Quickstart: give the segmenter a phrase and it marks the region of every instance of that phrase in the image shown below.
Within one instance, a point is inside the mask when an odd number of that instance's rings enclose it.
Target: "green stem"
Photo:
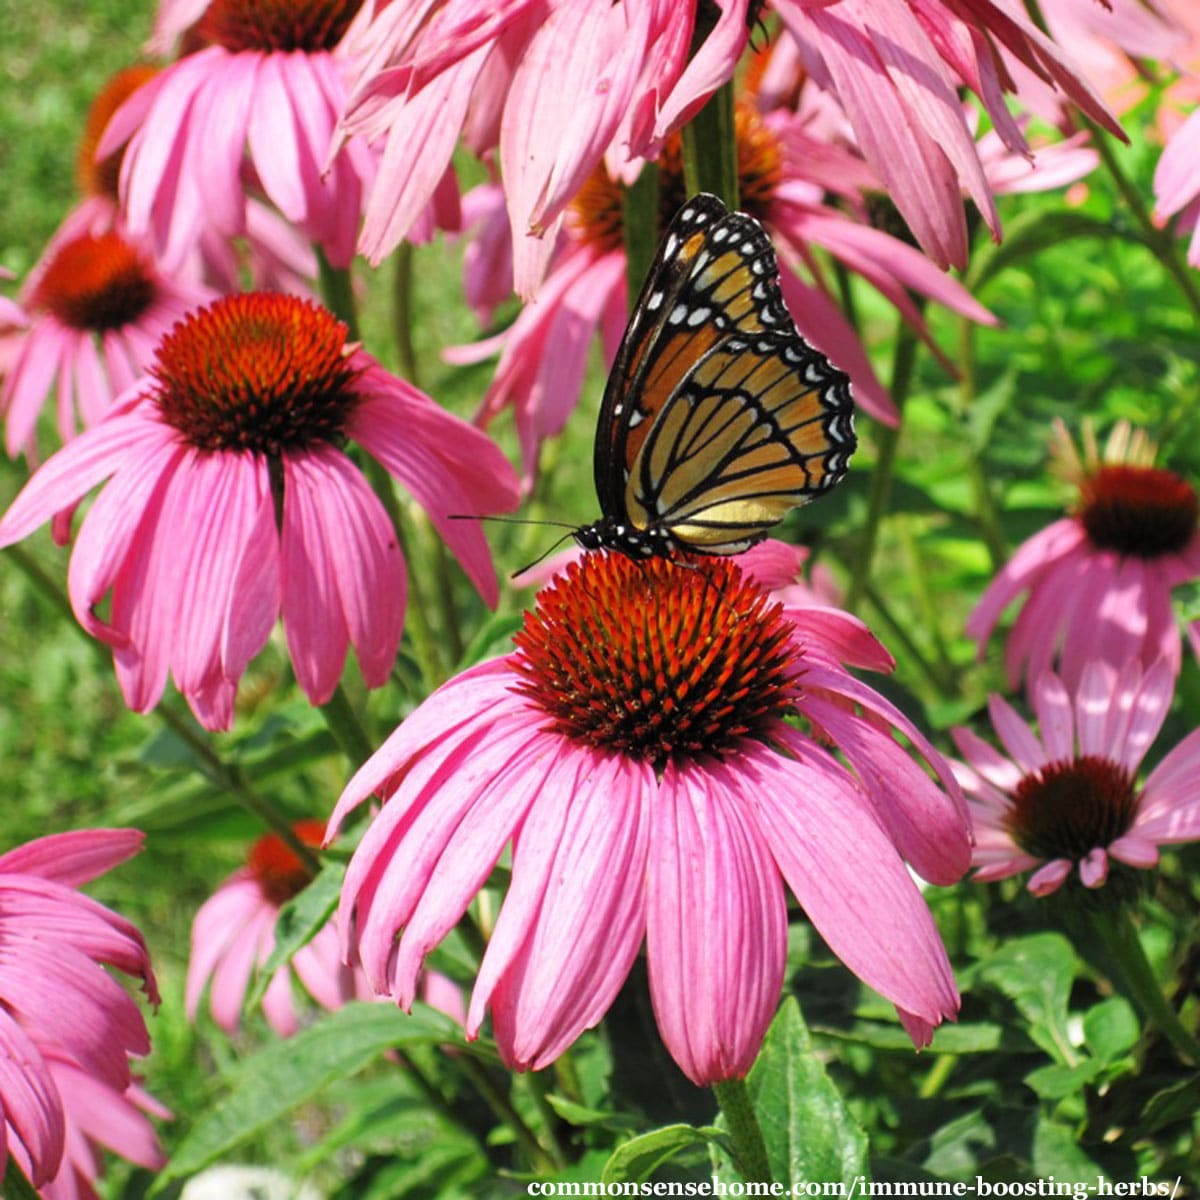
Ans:
[[[926,569],[918,543],[913,531],[911,520],[906,519],[898,522],[898,533],[913,589],[913,594],[921,624],[928,632],[928,641],[932,645],[934,661],[930,666],[942,691],[948,693],[953,691],[955,672],[947,652],[941,629],[941,612],[929,589],[929,574]]]
[[[773,1179],[762,1133],[744,1080],[736,1079],[712,1084],[712,1090],[726,1121],[732,1145],[735,1166],[746,1182],[772,1183]]]
[[[943,696],[954,695],[953,676],[944,672],[927,658],[913,640],[904,623],[895,618],[884,596],[869,581],[864,584],[864,597],[873,607],[890,630],[890,636],[904,648],[906,658],[912,661],[935,689]]]
[[[349,341],[357,343],[360,339],[359,325],[353,291],[353,280],[350,268],[335,268],[330,265],[321,249],[316,247],[319,274],[318,279],[320,293],[325,306],[347,326]]]
[[[632,311],[655,256],[658,239],[659,170],[654,163],[646,163],[635,181],[624,190],[622,201],[622,222],[626,264],[627,295],[628,309]]]
[[[212,779],[231,793],[241,805],[256,816],[288,845],[310,874],[314,876],[320,870],[320,861],[311,849],[298,839],[287,816],[253,789],[237,767],[226,763],[188,717],[176,711],[165,702],[160,702],[153,711],[156,717],[170,728],[193,752]],[[110,665],[107,646],[92,637],[77,622],[68,600],[54,581],[22,546],[12,546],[7,549],[8,559],[16,564],[38,593],[68,619],[69,626],[79,633],[106,668]]]
[[[1008,548],[993,493],[980,455],[973,447],[969,449],[968,470],[973,495],[975,520],[995,571],[999,570],[1008,559]],[[959,403],[959,417],[964,419],[976,397],[976,327],[969,318],[963,317],[959,321],[958,364],[960,370]]]
[[[541,1173],[551,1173],[561,1166],[541,1144],[533,1132],[508,1099],[495,1085],[484,1068],[466,1053],[456,1056],[456,1064],[497,1118],[511,1129],[518,1143],[524,1148],[536,1170]]]
[[[418,368],[412,334],[413,250],[412,243],[403,240],[395,251],[395,271],[393,281],[393,329],[401,373],[414,386],[419,387]]]
[[[949,1054],[941,1054],[936,1057],[931,1068],[918,1088],[917,1094],[920,1099],[931,1099],[939,1093],[958,1060],[957,1056]]]
[[[330,700],[319,708],[327,726],[344,754],[356,768],[374,753],[372,743],[340,683]]]
[[[900,423],[896,427],[880,426],[877,441],[877,457],[870,484],[867,515],[844,604],[849,611],[856,611],[865,593],[870,577],[881,524],[889,502],[901,429]],[[891,375],[891,395],[901,418],[915,368],[917,341],[915,333],[902,320],[898,323]]]
[[[546,1094],[550,1081],[548,1076],[540,1072],[531,1072],[523,1076],[527,1083],[528,1090],[541,1118],[544,1139],[548,1144],[549,1153],[559,1167],[565,1166],[569,1158],[558,1135],[559,1117],[547,1100]]]
[[[718,196],[730,210],[738,209],[739,192],[735,127],[735,108],[733,84],[731,80],[720,87],[697,114],[682,130],[684,176],[688,193],[706,192]],[[700,31],[697,21],[697,37]]]
[[[1135,183],[1129,178],[1121,166],[1114,151],[1110,135],[1094,123],[1084,118],[1091,131],[1092,142],[1123,200],[1140,227],[1142,240],[1176,282],[1193,312],[1200,318],[1200,287],[1181,252],[1181,242],[1170,228],[1160,229],[1155,225],[1152,214]]]
[[[1090,910],[1095,930],[1117,964],[1132,995],[1145,1016],[1167,1039],[1188,1065],[1200,1065],[1200,1042],[1188,1031],[1164,996],[1142,946],[1137,930],[1125,905],[1113,904],[1091,906]]]

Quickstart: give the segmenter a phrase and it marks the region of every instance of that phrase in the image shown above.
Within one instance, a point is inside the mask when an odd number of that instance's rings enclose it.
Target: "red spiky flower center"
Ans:
[[[30,301],[30,308],[49,312],[64,324],[73,328],[98,332],[119,328],[137,320],[156,299],[158,287],[151,265],[140,252],[113,230],[99,235],[84,233],[60,245],[42,273]]]
[[[277,833],[264,835],[255,843],[248,856],[247,867],[250,874],[259,884],[265,896],[277,905],[282,905],[299,893],[311,879],[310,874],[295,852]],[[324,833],[324,823],[318,820],[302,820],[292,824],[292,831],[304,846],[316,848],[321,845]]]
[[[109,121],[125,101],[158,73],[158,68],[148,65],[135,65],[125,68],[114,75],[95,97],[89,110],[77,156],[76,173],[80,188],[85,193],[107,197],[115,202],[118,197],[118,182],[124,147],[119,148],[98,162],[96,152]]]
[[[679,565],[662,559],[635,563],[619,555],[589,554],[542,592],[514,640],[518,650],[509,661],[522,680],[516,687],[549,715],[554,728],[569,738],[657,765],[727,751],[743,738],[765,737],[772,722],[794,706],[800,655],[779,605],[726,559]]]
[[[1198,503],[1195,489],[1174,472],[1156,467],[1121,465],[1104,465],[1081,482],[1079,517],[1092,545],[1098,549],[1115,551],[1120,554],[1148,559],[1182,551],[1192,538],[1197,525]]]
[[[739,208],[762,220],[766,219],[774,193],[783,176],[783,151],[777,138],[750,103],[739,100],[735,112],[735,132],[738,164]],[[621,248],[623,236],[622,206],[624,190],[621,184],[612,180],[601,163],[584,184],[568,208],[568,218],[576,236],[605,252]],[[685,183],[681,134],[675,133],[668,138],[658,159],[658,233],[662,233],[688,196]]]
[[[1037,858],[1079,860],[1096,847],[1106,847],[1129,830],[1137,811],[1138,801],[1132,773],[1119,764],[1098,756],[1088,755],[1047,765],[1022,779],[1013,796],[1013,805],[1006,817],[1006,825],[1017,846]]]
[[[188,314],[159,344],[156,363],[149,369],[156,382],[154,395],[162,415],[192,446],[205,451],[253,450],[276,458],[286,449],[304,449],[318,441],[340,443],[348,417],[361,398],[352,388],[361,371],[350,363],[346,326],[321,306],[298,297],[268,293],[230,295]]]
[[[351,21],[361,7],[363,0],[212,0],[196,28],[197,37],[203,41],[219,44],[232,53],[255,51],[264,53],[301,51],[310,53],[332,50],[344,35]]]

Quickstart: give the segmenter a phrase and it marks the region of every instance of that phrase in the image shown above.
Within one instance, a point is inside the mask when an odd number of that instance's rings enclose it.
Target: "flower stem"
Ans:
[[[1090,129],[1092,142],[1113,182],[1132,215],[1141,229],[1141,240],[1175,281],[1192,311],[1200,317],[1200,289],[1195,276],[1180,252],[1182,243],[1171,230],[1157,227],[1137,185],[1128,177],[1117,158],[1113,148],[1111,136],[1093,122],[1084,118]]]
[[[518,1143],[524,1148],[536,1170],[542,1173],[551,1173],[561,1166],[541,1144],[531,1129],[507,1098],[494,1084],[485,1069],[468,1054],[461,1054],[454,1059],[456,1064],[497,1118],[511,1129]]]
[[[318,278],[320,295],[326,307],[347,326],[349,342],[357,342],[361,339],[356,306],[354,299],[352,274],[349,268],[335,268],[331,266],[320,248],[316,247],[319,274]]]
[[[744,1080],[735,1079],[712,1084],[712,1089],[726,1121],[732,1145],[735,1166],[746,1182],[772,1183],[773,1179],[761,1130]]]
[[[239,803],[279,836],[296,855],[309,873],[315,877],[320,868],[319,857],[294,834],[289,816],[254,790],[237,767],[224,761],[205,735],[196,728],[187,716],[175,711],[167,702],[160,702],[153,711],[156,717],[170,728],[193,752],[211,778],[231,793]],[[16,564],[38,593],[68,619],[69,626],[79,633],[105,667],[109,666],[108,652],[104,644],[90,636],[77,622],[68,600],[54,581],[22,546],[11,546],[7,551],[9,560]]]
[[[733,82],[729,81],[718,89],[682,131],[684,175],[688,193],[707,192],[718,196],[730,210],[738,209],[739,194]],[[701,33],[699,19],[692,45],[698,45]]]
[[[1125,905],[1114,903],[1089,907],[1095,930],[1119,968],[1131,994],[1147,1019],[1162,1033],[1186,1062],[1191,1065],[1200,1065],[1200,1043],[1186,1028],[1164,996],[1142,946],[1137,930]]]
[[[995,499],[978,450],[972,444],[968,446],[968,471],[973,495],[975,520],[989,556],[994,571],[998,571],[1008,559],[1008,548],[997,509]],[[959,396],[959,417],[964,418],[969,411],[976,394],[976,327],[969,318],[963,317],[959,321],[958,362],[960,373]]]
[[[319,708],[328,728],[344,754],[356,768],[360,765],[374,752],[371,740],[340,683],[328,702]]]
[[[622,204],[622,225],[626,260],[627,304],[631,312],[654,258],[658,241],[658,197],[659,173],[656,164],[647,162],[634,182],[624,189]]]
[[[846,595],[844,606],[851,611],[856,611],[862,600],[870,577],[881,524],[889,502],[902,424],[895,427],[880,426],[877,438],[877,457],[870,484],[867,515]],[[897,329],[891,376],[891,393],[902,419],[903,409],[914,372],[917,346],[916,334],[901,320]]]
[[[420,387],[418,367],[412,335],[413,245],[403,240],[395,251],[395,271],[393,279],[393,329],[401,373],[413,386]]]

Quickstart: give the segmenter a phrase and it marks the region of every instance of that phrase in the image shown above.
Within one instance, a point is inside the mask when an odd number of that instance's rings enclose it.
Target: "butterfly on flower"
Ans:
[[[595,480],[602,516],[572,533],[583,549],[611,549],[634,559],[739,553],[762,539],[791,510],[834,486],[843,476],[856,445],[849,378],[800,336],[781,298],[778,262],[766,232],[752,216],[727,209],[714,195],[698,194],[686,202],[673,219],[646,280],[618,350],[601,405],[594,454]]]

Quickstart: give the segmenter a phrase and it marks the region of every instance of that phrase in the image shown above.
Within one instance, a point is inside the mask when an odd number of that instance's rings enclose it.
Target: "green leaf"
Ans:
[[[245,1002],[244,1008],[253,1008],[259,1004],[276,972],[282,967],[325,926],[337,905],[347,864],[327,861],[316,876],[303,890],[282,906],[276,921],[274,932],[275,944],[266,962],[259,968],[254,985]]]
[[[1033,1070],[1025,1076],[1025,1083],[1043,1099],[1059,1100],[1082,1090],[1084,1086],[1103,1073],[1105,1064],[1099,1058],[1090,1058],[1073,1067],[1054,1064]]]
[[[1026,1032],[1035,1043],[1059,1063],[1066,1066],[1076,1066],[1081,1056],[1072,1046],[1068,1030],[1068,1003],[1072,982],[1080,966],[1069,940],[1056,933],[1039,933],[1010,941],[981,965],[980,976],[1012,1000],[1026,1021]]]
[[[762,1130],[773,1177],[778,1180],[802,1180],[808,1183],[847,1182],[865,1173],[867,1144],[866,1134],[856,1122],[814,1051],[812,1040],[794,996],[786,998],[769,1029],[758,1058],[746,1081]]]
[[[1192,1074],[1187,1078],[1155,1093],[1143,1107],[1141,1120],[1128,1131],[1128,1140],[1134,1142],[1147,1138],[1181,1122],[1190,1124],[1200,1109],[1200,1074]]]
[[[557,1115],[568,1124],[580,1127],[591,1126],[600,1126],[613,1129],[628,1128],[632,1122],[632,1118],[607,1109],[596,1109],[573,1102],[552,1093],[545,1097],[546,1101]]]
[[[616,1149],[606,1162],[601,1174],[601,1183],[642,1182],[647,1179],[660,1167],[687,1149],[713,1144],[724,1145],[724,1134],[713,1128],[697,1128],[683,1123],[656,1129],[624,1143]]]
[[[5,1200],[39,1200],[39,1195],[10,1154],[8,1160],[6,1170],[0,1183],[0,1196]]]
[[[155,1183],[155,1194],[170,1183],[195,1173],[313,1096],[329,1083],[357,1071],[387,1049],[420,1043],[463,1044],[461,1030],[448,1018],[427,1008],[409,1017],[389,1003],[353,1003],[322,1018],[289,1039],[275,1042],[240,1064],[230,1093],[201,1115]]]
[[[1131,1004],[1121,996],[1113,996],[1092,1007],[1083,1017],[1083,1027],[1085,1042],[1091,1051],[1105,1063],[1109,1063],[1123,1055],[1133,1047],[1140,1035],[1140,1025]]]

